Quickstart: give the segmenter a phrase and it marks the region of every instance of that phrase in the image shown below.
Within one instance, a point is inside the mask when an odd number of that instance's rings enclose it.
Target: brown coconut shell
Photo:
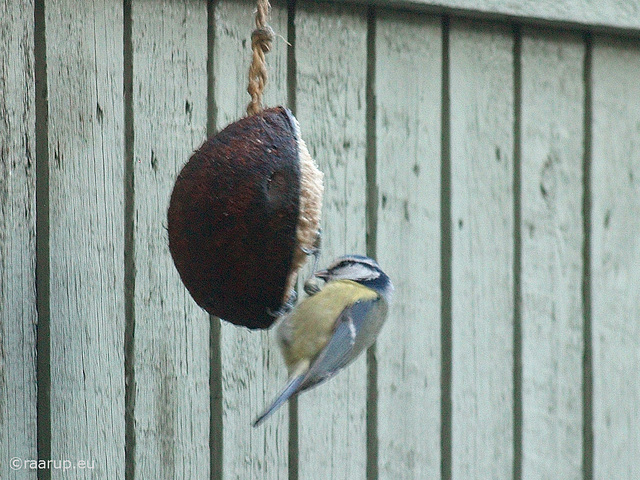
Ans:
[[[198,305],[210,313],[232,323],[250,328],[267,328],[276,320],[275,314],[290,299],[298,272],[306,260],[305,250],[311,250],[319,230],[322,193],[322,176],[300,136],[298,123],[289,110],[283,107],[275,107],[237,121],[206,141],[192,156],[177,178],[171,197],[168,213],[169,248],[182,281]]]

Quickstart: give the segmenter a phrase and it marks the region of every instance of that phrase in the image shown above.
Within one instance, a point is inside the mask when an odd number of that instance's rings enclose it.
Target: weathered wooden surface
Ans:
[[[376,142],[378,197],[377,243],[378,261],[393,280],[396,291],[389,318],[377,342],[376,351],[378,379],[378,466],[380,478],[424,478],[435,479],[440,477],[440,127],[442,49],[440,21],[432,18],[385,11],[378,14],[375,30]]]
[[[348,253],[365,253],[366,183],[365,159],[366,143],[365,121],[366,111],[366,43],[367,27],[366,12],[362,8],[315,3],[306,3],[296,7],[296,45],[297,116],[311,154],[325,174],[325,190],[322,221],[323,241],[321,263],[324,267],[336,257]],[[366,360],[364,355],[329,382],[301,395],[298,402],[299,442],[299,478],[361,479],[366,475]]]
[[[123,51],[123,24],[122,3],[111,0],[96,1],[86,11],[70,0],[46,1],[46,25],[49,122],[48,126],[50,243],[50,293],[51,455],[53,459],[93,462],[95,468],[75,470],[76,478],[122,478],[124,474],[124,295],[123,270],[124,206]],[[62,478],[67,474],[61,470],[51,470],[52,478]]]
[[[36,181],[35,136],[35,92],[33,2],[28,0],[19,2],[7,0],[0,4],[3,14],[0,18],[0,479],[35,478],[35,472],[14,471],[9,463],[11,458],[29,459],[37,457],[36,397],[36,326],[35,253],[36,207],[35,191]]]
[[[454,478],[481,478],[504,479],[512,477],[513,449],[513,232],[513,44],[511,31],[487,25],[472,25],[454,22],[450,31],[451,159],[452,296],[452,362],[452,468]]]
[[[440,478],[441,460],[451,463],[453,478],[512,478],[515,465],[525,478],[583,478],[593,464],[593,478],[640,478],[640,326],[640,187],[640,43],[596,36],[591,58],[581,36],[523,26],[521,44],[508,26],[451,19],[448,52],[442,52],[441,18],[423,12],[438,10],[488,18],[525,15],[516,24],[546,20],[635,29],[639,8],[635,2],[410,0],[385,3],[411,7],[403,12],[376,8],[369,23],[366,8],[345,2],[298,2],[291,19],[283,2],[274,4],[271,26],[294,44],[288,65],[285,39],[277,38],[267,59],[271,81],[266,90],[267,105],[285,104],[294,86],[303,137],[326,174],[323,267],[339,254],[373,250],[397,286],[395,304],[375,350],[376,419],[367,417],[367,370],[364,356],[330,382],[300,396],[295,419],[285,407],[257,430],[250,423],[283,384],[287,375],[272,332],[252,332],[210,319],[194,303],[180,282],[167,250],[166,210],[175,175],[209,129],[218,129],[244,115],[254,0],[118,2],[103,0],[78,8],[78,1],[45,0],[46,29],[34,32],[34,2],[0,2],[0,477],[36,478],[36,471],[11,471],[10,458],[30,459],[51,449],[51,460],[90,461],[95,469],[73,469],[77,478],[145,478],[365,478],[367,467],[381,478]],[[441,213],[448,215],[448,197],[441,206],[441,141],[450,146],[452,352],[441,352],[441,279],[441,259],[448,261],[449,237],[441,239]],[[442,417],[440,367],[451,354],[452,418]],[[36,353],[36,321],[51,329],[50,350]],[[45,60],[45,39],[48,99],[34,80]],[[442,107],[450,96],[450,122],[440,126]],[[440,439],[442,418],[451,422],[452,438]],[[366,94],[367,60],[370,64],[374,91]],[[443,58],[450,63],[450,81],[443,86]],[[366,218],[378,226],[366,244]],[[132,105],[123,100],[123,86],[132,87]],[[48,101],[48,123],[35,112]],[[52,478],[68,478],[69,472],[51,470]],[[50,404],[46,392],[48,368],[51,376]],[[50,277],[36,279],[36,265]],[[522,304],[513,305],[520,285]]]
[[[640,46],[638,42],[626,43],[596,39],[593,52],[593,159],[591,180],[593,209],[591,219],[592,250],[591,263],[592,273],[593,371],[594,478],[640,478],[640,344],[640,297],[638,290],[640,283],[640,101]]]
[[[596,1],[588,0],[369,0],[369,2],[388,6],[416,9],[425,9],[438,12],[444,10],[454,14],[458,12],[466,14],[478,15],[491,18],[508,18],[515,17],[535,21],[556,22],[562,25],[567,24],[598,27],[606,29],[619,29],[640,31],[640,0],[600,0]]]
[[[134,292],[132,369],[134,394],[132,400],[135,446],[132,458],[136,478],[203,478],[209,476],[209,316],[197,306],[181,283],[168,249],[166,214],[175,177],[192,152],[205,139],[207,119],[207,7],[202,1],[184,1],[131,2],[132,33],[133,89],[132,105],[134,134],[133,163],[133,233]]]
[[[585,50],[581,37],[542,34],[538,31],[527,31],[522,38],[522,148],[521,152],[522,216],[521,232],[522,244],[522,263],[523,465],[522,478],[547,478],[582,479],[582,357],[583,353],[582,270],[583,231],[582,224],[583,105],[584,101],[583,70]]]
[[[257,429],[251,426],[254,419],[273,398],[286,381],[287,373],[279,352],[273,331],[251,331],[222,321],[220,335],[223,405],[220,437],[223,444],[223,458],[221,467],[225,478],[248,478],[279,479],[287,477],[288,461],[288,426],[287,407],[283,408],[266,423]],[[254,2],[249,0],[235,1],[216,4],[214,23],[213,81],[216,128],[218,130],[246,115],[246,107],[250,99],[246,91],[249,65],[251,60],[251,32],[254,27]],[[271,51],[266,57],[269,73],[269,81],[266,87],[264,101],[267,106],[286,105],[287,46],[284,39],[276,37]],[[277,34],[287,37],[287,21],[286,8],[274,2],[270,24]]]

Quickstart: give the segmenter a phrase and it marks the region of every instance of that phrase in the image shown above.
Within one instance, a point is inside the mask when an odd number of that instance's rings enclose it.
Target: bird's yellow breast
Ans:
[[[306,360],[311,362],[327,344],[331,337],[335,328],[336,321],[344,309],[358,301],[377,299],[378,295],[375,291],[353,281],[349,280],[338,280],[330,282],[318,293],[302,301],[285,320],[282,328],[289,331],[287,341],[281,342],[282,349],[286,364],[290,370],[300,362]]]

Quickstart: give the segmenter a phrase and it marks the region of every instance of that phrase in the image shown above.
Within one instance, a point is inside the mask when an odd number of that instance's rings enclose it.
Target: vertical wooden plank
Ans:
[[[135,478],[204,478],[209,476],[209,324],[207,314],[197,306],[181,283],[169,253],[166,231],[166,213],[174,181],[181,167],[206,136],[207,108],[207,12],[205,3],[193,0],[144,2],[133,0],[132,6],[134,157],[134,249],[135,279],[134,314],[135,323],[133,368],[135,377]]]
[[[225,478],[283,479],[287,477],[288,461],[288,420],[285,407],[259,429],[251,428],[252,421],[273,398],[286,380],[287,374],[272,331],[251,331],[222,321],[220,339],[222,373],[223,421],[222,441],[224,454],[222,467]],[[251,0],[231,0],[216,4],[214,24],[214,100],[216,115],[216,126],[218,130],[246,115],[246,107],[250,99],[247,93],[248,71],[251,60],[251,33],[255,26],[254,22],[255,2]],[[286,105],[287,47],[284,39],[276,36],[271,51],[266,58],[269,77],[264,100],[265,106]],[[273,2],[270,23],[276,34],[287,38],[287,8],[282,2]]]
[[[325,174],[325,189],[322,224],[323,234],[322,264],[327,264],[340,254],[365,252],[366,186],[365,156],[366,144],[366,52],[367,23],[365,10],[359,7],[310,2],[299,5],[295,18],[296,40],[297,115],[311,154]],[[352,479],[364,478],[366,470],[366,363],[364,355],[352,365],[329,382],[299,397],[299,478],[319,478]]]
[[[0,3],[0,11],[4,12],[0,19],[0,328],[0,478],[36,478],[35,471],[28,473],[18,470],[10,462],[11,458],[28,459],[37,458],[36,429],[36,344],[35,325],[37,321],[35,284],[35,101],[33,0],[17,2],[7,0]]]
[[[376,97],[378,210],[377,251],[379,263],[391,277],[397,289],[387,324],[377,342],[378,390],[379,474],[381,478],[440,478],[440,129],[442,55],[441,27],[438,19],[381,10],[377,13],[375,52],[376,62],[375,81]]]
[[[45,3],[49,103],[50,261],[50,296],[51,458],[90,462],[92,469],[75,469],[75,478],[124,478],[124,365],[123,202],[123,28],[122,3],[114,0],[96,1],[80,9],[74,1],[52,0]],[[63,478],[68,472],[52,470],[52,478]]]
[[[582,269],[582,233],[583,79],[584,46],[580,37],[562,34],[551,36],[532,31],[524,35],[522,43],[522,223],[521,227],[522,249],[523,463],[522,478],[549,478],[582,479]]]
[[[594,478],[640,478],[640,333],[640,296],[637,289],[640,284],[640,101],[640,45],[637,41],[625,43],[596,39],[593,52],[593,138],[592,191],[592,279],[593,409],[595,453],[594,466]]]
[[[513,449],[513,174],[513,41],[509,30],[484,24],[469,25],[453,21],[450,34],[451,156],[452,220],[452,340],[453,344],[452,397],[453,418],[452,431],[452,466],[454,478],[481,478],[504,479],[512,477]]]

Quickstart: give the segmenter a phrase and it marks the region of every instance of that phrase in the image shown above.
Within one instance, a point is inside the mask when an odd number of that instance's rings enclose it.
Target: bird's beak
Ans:
[[[329,277],[330,276],[328,271],[326,270],[319,270],[321,271],[316,271],[314,274],[315,277],[320,278],[326,281]]]

